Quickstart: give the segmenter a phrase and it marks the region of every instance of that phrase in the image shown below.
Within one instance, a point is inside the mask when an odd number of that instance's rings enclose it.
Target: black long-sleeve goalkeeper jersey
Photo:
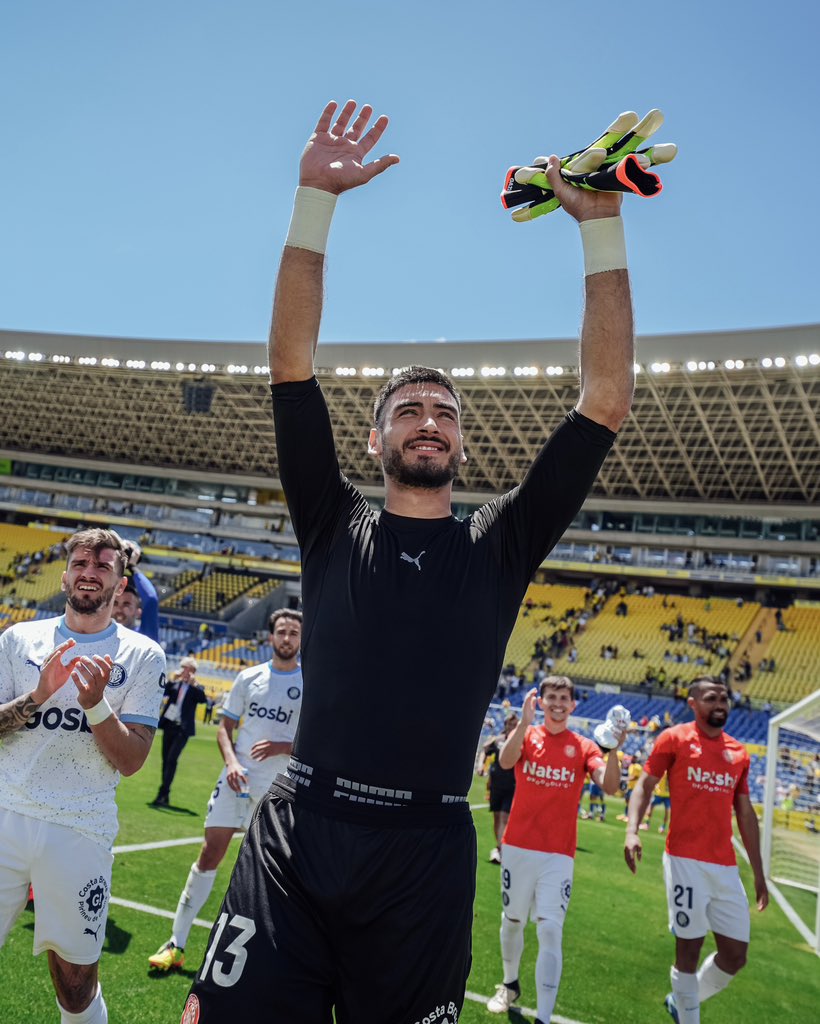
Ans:
[[[316,379],[274,385],[272,392],[281,481],[302,555],[304,696],[293,756],[316,768],[370,784],[417,792],[464,795],[469,788],[478,736],[503,663],[506,645],[531,576],[576,515],[615,438],[614,433],[573,410],[553,432],[520,485],[465,518],[417,519],[374,510],[340,471],[327,407]]]

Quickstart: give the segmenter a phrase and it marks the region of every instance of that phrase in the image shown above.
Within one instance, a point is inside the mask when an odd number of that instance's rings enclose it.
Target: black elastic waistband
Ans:
[[[304,804],[322,812],[350,820],[409,825],[470,821],[471,817],[466,796],[405,790],[346,778],[326,770],[316,768],[291,757],[286,772],[277,776],[273,786],[287,799]]]

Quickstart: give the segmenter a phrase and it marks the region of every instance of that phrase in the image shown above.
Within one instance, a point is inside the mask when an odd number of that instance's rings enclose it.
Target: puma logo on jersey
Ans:
[[[30,665],[36,668],[38,672],[42,670],[42,665],[38,664],[30,658],[27,658],[25,664]]]
[[[414,558],[405,552],[401,552],[401,560],[408,562],[415,565],[420,572],[421,570],[420,559],[426,552],[426,550],[423,550]]]

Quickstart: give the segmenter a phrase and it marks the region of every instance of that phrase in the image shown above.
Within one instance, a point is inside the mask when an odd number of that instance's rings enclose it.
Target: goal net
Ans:
[[[820,689],[769,720],[766,777],[763,810],[763,865],[772,892],[804,939],[820,956],[820,901],[817,896],[820,883],[820,801]]]

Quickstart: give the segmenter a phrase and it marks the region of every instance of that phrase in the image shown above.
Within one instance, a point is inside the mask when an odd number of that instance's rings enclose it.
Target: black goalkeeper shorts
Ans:
[[[474,828],[466,804],[432,824],[407,825],[403,809],[378,816],[378,824],[331,816],[283,797],[275,784],[260,804],[244,841],[203,962],[191,990],[182,1020],[186,1024],[224,1024],[251,1021],[267,1024],[332,1024],[334,1011],[337,1024],[454,1024],[460,1014],[471,963],[471,932],[475,883],[476,845]]]

